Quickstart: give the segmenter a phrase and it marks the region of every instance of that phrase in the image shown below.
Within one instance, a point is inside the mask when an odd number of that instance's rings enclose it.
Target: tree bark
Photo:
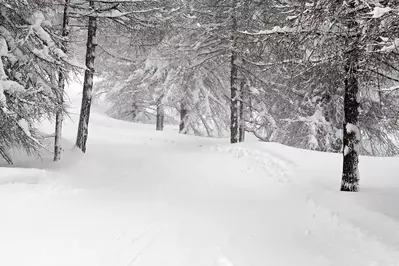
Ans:
[[[236,38],[237,22],[236,12],[237,6],[237,0],[233,0],[232,20],[231,31],[231,59],[230,57],[231,62],[230,81],[231,100],[230,107],[231,114],[230,121],[230,143],[234,144],[239,141],[239,117],[238,84],[238,78],[237,55],[237,50],[236,52],[237,44],[237,36]]]
[[[92,97],[93,81],[94,73],[95,51],[97,43],[96,35],[97,27],[97,18],[93,16],[89,16],[88,29],[87,46],[86,57],[86,65],[87,69],[85,72],[82,100],[78,131],[76,145],[78,147],[84,152],[86,152],[86,146],[88,135],[88,129]],[[90,1],[90,6],[93,10],[95,1]]]
[[[347,24],[348,29],[347,46],[346,44],[347,50],[345,53],[345,78],[344,82],[345,87],[344,106],[345,119],[343,127],[343,169],[341,185],[341,191],[350,191],[354,192],[358,191],[359,181],[358,162],[359,164],[359,155],[360,131],[358,125],[358,119],[359,113],[358,109],[359,105],[358,95],[359,87],[358,83],[359,47],[360,31],[358,23],[355,19],[354,11],[349,16]],[[351,10],[355,10],[355,5],[353,0],[350,3]]]
[[[180,111],[180,117],[179,132],[183,134],[187,134],[187,127],[188,117],[189,111],[187,105],[184,101],[181,102]]]
[[[240,103],[239,122],[239,142],[244,142],[245,140],[245,129],[246,131],[245,124],[245,108],[246,92],[245,83],[244,79],[242,79],[240,89],[240,93],[241,97],[240,98]]]
[[[136,103],[133,103],[132,106],[132,121],[134,122],[137,117],[138,113],[138,107]]]
[[[164,109],[163,100],[163,96],[161,96],[158,101],[157,103],[157,107],[156,124],[156,130],[159,131],[163,131],[164,127]]]
[[[54,147],[54,156],[53,160],[58,162],[61,158],[62,147],[61,146],[62,131],[63,117],[64,94],[65,88],[65,82],[66,76],[65,78],[64,73],[61,69],[59,72],[58,89],[59,89],[58,96],[58,100],[59,108],[56,114],[55,134]],[[63,41],[62,42],[62,50],[65,54],[67,52],[67,48],[68,42],[66,39],[69,34],[69,14],[70,0],[65,0],[64,7],[64,12],[62,32]]]

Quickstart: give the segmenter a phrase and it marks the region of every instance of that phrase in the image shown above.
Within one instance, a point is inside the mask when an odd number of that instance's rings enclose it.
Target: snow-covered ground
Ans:
[[[293,265],[315,266],[332,265],[336,266],[399,265],[399,158],[361,158],[361,192],[348,194],[339,192],[341,164],[341,156],[295,149],[276,144],[261,143],[251,139],[248,143],[232,146],[222,139],[211,139],[180,135],[172,127],[163,132],[156,132],[151,125],[139,125],[111,119],[94,107],[89,132],[88,153],[83,156],[72,148],[77,128],[75,107],[64,128],[65,148],[63,162],[59,164],[23,158],[17,160],[15,168],[0,168],[0,265],[11,266],[227,266],[288,266]],[[52,124],[44,123],[42,129],[52,133]],[[77,96],[72,96],[72,102],[77,103]]]

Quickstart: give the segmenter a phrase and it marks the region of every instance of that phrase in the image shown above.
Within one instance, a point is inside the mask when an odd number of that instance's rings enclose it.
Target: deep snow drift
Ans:
[[[399,158],[361,158],[361,192],[349,194],[339,192],[341,164],[341,156],[295,149],[276,144],[269,144],[252,141],[242,145],[230,146],[225,139],[210,139],[179,135],[173,127],[163,132],[155,132],[153,126],[133,124],[111,119],[97,110],[93,110],[89,132],[88,153],[83,156],[72,148],[75,137],[77,124],[70,120],[66,123],[64,133],[66,150],[61,164],[22,158],[18,160],[15,168],[0,168],[0,265],[33,266],[220,266],[332,265],[336,266],[399,265],[399,162]],[[41,126],[50,134],[53,126],[47,123]]]

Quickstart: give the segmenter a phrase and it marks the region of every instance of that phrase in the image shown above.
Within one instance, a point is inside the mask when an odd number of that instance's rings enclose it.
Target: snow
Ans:
[[[55,59],[50,55],[50,51],[57,57],[64,61],[70,65],[82,69],[87,69],[82,63],[78,62],[76,58],[69,58],[56,44],[53,40],[49,33],[44,30],[42,26],[49,22],[45,20],[45,17],[43,13],[39,11],[35,11],[31,18],[33,22],[31,26],[32,31],[43,41],[45,45],[43,49],[39,50],[40,49],[35,48],[31,51],[38,57],[50,62],[55,62]]]
[[[6,98],[4,92],[18,89],[20,86],[19,84],[13,81],[9,81],[7,75],[6,75],[3,63],[2,58],[3,57],[8,55],[8,45],[6,40],[4,37],[0,36],[0,107],[4,113],[8,113],[9,111],[7,107]]]
[[[250,86],[249,89],[251,93],[251,94],[258,95],[261,93],[259,91],[256,87]]]
[[[5,72],[2,60],[2,57],[7,55],[8,53],[8,46],[6,41],[5,38],[4,38],[0,36],[0,80],[3,80],[7,78],[7,76]]]
[[[350,152],[351,151],[349,147],[347,146],[345,146],[344,149],[344,156],[348,155]]]
[[[0,56],[6,56],[8,53],[8,46],[6,41],[4,37],[0,36]]]
[[[399,85],[395,85],[387,88],[383,88],[379,89],[379,91],[390,92],[394,91],[399,89]]]
[[[96,16],[99,17],[116,18],[125,16],[129,14],[129,12],[125,12],[123,13],[116,9],[113,9],[109,11],[104,11],[100,13],[97,13]]]
[[[316,150],[319,146],[319,144],[317,138],[316,139],[315,135],[309,135],[308,138],[309,138],[308,141],[308,145],[309,149],[314,150]],[[314,133],[314,131],[315,127],[310,127],[312,128],[312,132]]]
[[[19,49],[17,44],[12,35],[4,26],[0,26],[0,34],[6,41],[10,51],[12,51],[12,53],[8,53],[6,56],[12,61],[10,62],[15,62],[17,59],[21,61],[22,62],[26,62],[27,60],[27,56]]]
[[[388,45],[388,44],[382,47],[380,51],[386,53],[388,53],[394,51],[399,45],[399,38],[395,38],[393,42],[392,43]]]
[[[274,26],[271,30],[264,30],[257,32],[240,31],[240,33],[248,35],[254,35],[252,36],[263,35],[270,35],[278,33],[290,33],[294,31],[292,28],[286,26],[282,27],[278,26]]]
[[[66,151],[61,162],[54,164],[45,157],[42,163],[22,156],[15,159],[15,168],[0,168],[0,251],[0,265],[15,266],[35,265],[46,266],[133,266],[237,266],[338,265],[342,266],[365,265],[397,266],[399,259],[399,211],[397,207],[399,191],[399,158],[375,158],[363,157],[360,163],[362,173],[361,190],[357,193],[339,193],[342,154],[332,154],[296,149],[273,143],[262,143],[249,139],[246,144],[229,145],[225,139],[211,139],[180,135],[174,127],[166,127],[165,132],[156,132],[153,125],[141,125],[114,120],[104,115],[102,110],[94,106],[91,120],[87,154],[83,155],[72,148],[75,138],[81,94],[68,92],[72,101],[71,118],[64,126],[64,146]],[[47,122],[40,125],[46,133],[53,133],[53,125]]]
[[[49,49],[50,50],[56,55],[60,58],[65,59],[67,59],[67,55],[59,48],[56,45],[52,39],[49,33],[48,33],[42,28],[42,24],[45,20],[45,18],[42,12],[38,11],[37,11],[32,15],[32,19],[34,22],[31,26],[32,29],[35,33],[46,45],[46,49],[42,51],[38,51],[36,48],[35,54],[39,55],[44,56],[44,58],[50,57],[48,54]]]
[[[371,14],[373,18],[379,18],[386,14],[387,13],[388,13],[393,10],[389,7],[380,7],[376,6],[370,14]]]
[[[157,8],[154,8],[150,9],[142,10],[138,10],[127,12],[120,12],[119,10],[115,9],[99,11],[95,12],[89,11],[84,11],[84,10],[72,12],[76,16],[82,17],[87,16],[101,18],[107,18],[116,19],[116,18],[127,21],[128,19],[126,16],[130,14],[137,13],[146,13],[151,12],[158,11],[161,9]],[[138,1],[123,1],[127,3],[136,2],[140,2]],[[124,2],[118,1],[117,1],[119,4]]]
[[[6,97],[4,93],[5,89],[4,91],[3,81],[0,81],[0,107],[4,113],[8,113],[9,111],[7,107]]]
[[[32,137],[30,130],[30,128],[28,122],[24,119],[23,118],[19,120],[18,123],[19,126],[28,137]]]
[[[32,16],[32,21],[34,21],[33,26],[34,27],[41,27],[41,24],[45,21],[45,17],[43,13],[39,11],[35,11]]]
[[[355,133],[356,137],[356,139],[360,141],[361,137],[361,134],[358,126],[350,123],[347,123],[346,128],[347,132],[350,133]]]

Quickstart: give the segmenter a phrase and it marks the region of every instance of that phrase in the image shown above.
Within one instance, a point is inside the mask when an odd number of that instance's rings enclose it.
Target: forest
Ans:
[[[232,144],[245,141],[245,134],[254,134],[260,141],[281,143],[292,147],[343,154],[341,191],[357,191],[359,180],[358,167],[359,155],[380,156],[393,156],[398,154],[399,68],[398,64],[399,26],[399,5],[396,1],[354,0],[339,1],[323,0],[162,0],[55,0],[1,0],[0,5],[0,155],[10,164],[14,163],[8,150],[19,147],[34,155],[39,151],[46,136],[36,129],[36,124],[44,119],[55,121],[54,138],[54,161],[62,160],[61,138],[63,121],[69,117],[65,100],[65,87],[72,78],[84,75],[81,106],[76,146],[86,153],[91,105],[97,101],[107,101],[107,115],[125,121],[155,124],[154,129],[162,131],[165,124],[179,125],[179,133],[218,138],[229,137]]]
[[[399,266],[399,1],[395,0],[0,0],[0,266],[15,266]]]

